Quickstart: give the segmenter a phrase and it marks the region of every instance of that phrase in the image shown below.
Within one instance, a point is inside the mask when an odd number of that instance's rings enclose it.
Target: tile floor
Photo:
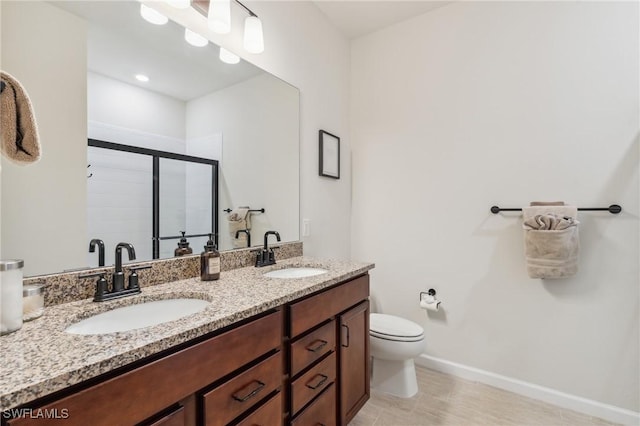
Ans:
[[[383,425],[396,426],[433,425],[468,426],[479,425],[504,426],[527,426],[531,425],[548,426],[562,425],[571,426],[614,425],[603,420],[545,403],[492,387],[423,368],[417,368],[419,391],[417,395],[408,399],[397,398],[372,390],[371,398],[348,426],[379,426]]]

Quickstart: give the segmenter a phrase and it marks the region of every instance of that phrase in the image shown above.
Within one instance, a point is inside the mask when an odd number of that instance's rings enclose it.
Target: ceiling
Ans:
[[[101,74],[126,83],[164,94],[179,100],[188,101],[238,83],[259,74],[263,71],[245,61],[232,65],[221,62],[218,58],[219,48],[211,43],[204,47],[194,47],[184,42],[184,28],[171,21],[163,26],[152,25],[142,19],[139,12],[140,4],[136,1],[90,1],[56,1],[51,3],[83,18],[88,22],[88,69],[95,73]],[[147,75],[151,80],[146,83],[135,81],[134,76],[140,73]]]
[[[397,23],[451,3],[453,1],[442,1],[420,0],[409,1],[399,0],[382,0],[378,1],[364,0],[344,0],[340,1],[324,0],[315,0],[314,3],[347,38],[352,39],[368,34]]]
[[[245,61],[235,65],[225,64],[218,60],[218,48],[211,43],[202,49],[184,43],[183,28],[171,21],[167,25],[157,26],[144,22],[139,13],[139,3],[135,1],[54,1],[50,3],[88,20],[88,67],[90,71],[167,95],[185,102],[240,82],[259,74],[261,70]],[[317,0],[312,1],[347,38],[356,38],[448,4],[453,1],[357,0]],[[137,81],[132,77],[139,73],[147,74],[151,80],[145,84]]]

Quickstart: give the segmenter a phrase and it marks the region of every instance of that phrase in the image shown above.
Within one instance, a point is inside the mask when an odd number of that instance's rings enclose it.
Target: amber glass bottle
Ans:
[[[188,255],[193,253],[193,251],[189,246],[189,244],[185,236],[185,231],[181,231],[182,237],[179,242],[178,244],[178,248],[175,249],[174,254],[176,257],[181,256]]]
[[[217,251],[215,243],[213,241],[213,234],[209,234],[209,239],[204,247],[204,252],[201,253],[201,281],[207,281],[218,280],[220,277],[220,253]]]

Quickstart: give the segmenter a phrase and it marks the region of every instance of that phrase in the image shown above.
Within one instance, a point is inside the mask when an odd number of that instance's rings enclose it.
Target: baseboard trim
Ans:
[[[552,389],[487,371],[423,354],[414,361],[417,365],[469,380],[478,382],[552,404],[557,406],[625,425],[640,425],[640,413],[562,392]]]

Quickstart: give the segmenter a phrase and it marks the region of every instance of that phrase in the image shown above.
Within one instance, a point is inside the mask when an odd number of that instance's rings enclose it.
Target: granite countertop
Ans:
[[[0,337],[0,411],[15,407],[193,339],[366,272],[375,266],[370,263],[312,259],[307,257],[294,257],[265,268],[248,267],[223,272],[217,281],[203,282],[197,277],[144,288],[141,294],[107,302],[95,303],[90,299],[48,307],[41,318],[25,323],[19,331]],[[202,311],[171,322],[135,330],[99,335],[77,335],[63,332],[67,326],[87,317],[118,307],[155,300],[184,297],[208,300],[211,304]],[[266,272],[292,266],[326,268],[328,273],[310,277],[294,279],[267,278],[262,275]]]

